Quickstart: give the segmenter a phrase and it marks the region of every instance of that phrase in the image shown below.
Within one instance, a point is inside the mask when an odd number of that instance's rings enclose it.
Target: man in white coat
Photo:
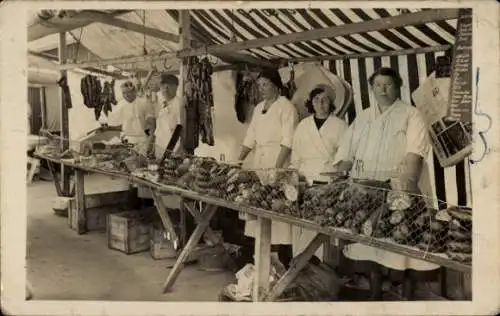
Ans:
[[[165,74],[161,76],[160,88],[161,95],[159,99],[161,106],[156,119],[156,128],[150,139],[151,145],[154,146],[154,154],[156,159],[161,159],[177,125],[182,125],[181,120],[182,99],[177,94],[179,82],[177,76]],[[173,195],[163,195],[162,198],[163,204],[167,207],[173,209],[180,209],[181,200],[179,196]],[[182,147],[180,141],[178,141],[174,148],[174,151],[179,151]]]
[[[360,178],[384,181],[389,179],[396,180],[403,185],[401,189],[411,193],[428,193],[430,184],[420,182],[425,158],[430,148],[426,127],[417,109],[401,101],[399,97],[402,80],[397,72],[389,68],[381,68],[368,79],[374,94],[377,104],[361,112],[344,135],[335,159],[336,170],[349,171],[352,178]],[[373,299],[380,299],[382,295],[382,276],[381,272],[383,267],[405,273],[409,270],[425,271],[438,269],[437,265],[361,244],[351,244],[344,248],[344,256],[359,263],[369,262],[370,283]],[[405,277],[404,295],[411,297],[414,285],[411,279]]]
[[[155,117],[154,107],[147,99],[137,97],[137,92],[135,87],[131,81],[126,81],[121,86],[121,88],[123,99],[117,106],[116,110],[112,112],[108,120],[108,125],[113,126],[121,126],[121,137],[130,143],[136,145],[139,152],[144,154],[147,147],[148,137],[149,130],[151,126],[150,120]]]
[[[261,73],[257,83],[259,91],[264,99],[255,108],[243,145],[239,158],[240,162],[245,160],[250,152],[253,151],[253,157],[248,167],[252,169],[286,168],[289,164],[294,132],[298,121],[298,114],[294,105],[287,99],[281,95],[283,87],[280,75],[276,70],[266,70]],[[271,241],[273,248],[278,250],[280,260],[286,265],[292,260],[292,229],[291,225],[283,222],[273,221]],[[245,230],[245,235],[249,237],[255,237],[256,219],[246,219]]]
[[[328,182],[329,178],[320,174],[324,172],[333,171],[332,166],[337,149],[341,138],[348,127],[345,122],[333,114],[336,108],[335,101],[336,97],[335,92],[330,86],[321,84],[313,88],[306,103],[306,107],[312,115],[305,118],[299,123],[294,135],[291,157],[291,166],[299,171],[307,180],[310,185],[316,182]],[[297,226],[293,226],[293,255],[294,257],[303,252],[316,235],[316,232]],[[323,250],[321,246],[315,254],[321,261],[323,254]]]
[[[131,81],[126,81],[121,86],[123,100],[117,106],[116,110],[112,112],[108,120],[108,126],[121,126],[121,137],[130,143],[135,145],[135,150],[142,155],[146,157],[149,143],[149,138],[148,134],[150,134],[154,125],[154,120],[155,114],[153,105],[146,98],[138,98],[136,88]],[[146,199],[151,199],[149,188],[138,186],[138,197]]]
[[[160,88],[161,95],[159,99],[160,106],[161,106],[156,119],[156,126],[155,130],[152,134],[151,140],[154,144],[155,157],[160,160],[170,140],[177,125],[182,125],[181,120],[182,99],[177,95],[177,91],[179,83],[177,76],[165,74],[167,75],[161,75]],[[180,141],[175,146],[174,151],[180,149]]]

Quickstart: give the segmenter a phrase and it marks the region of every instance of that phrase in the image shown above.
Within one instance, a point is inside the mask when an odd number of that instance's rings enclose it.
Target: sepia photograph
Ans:
[[[232,6],[126,9],[94,4],[71,8],[27,8],[26,79],[26,245],[26,250],[25,301],[206,302],[471,302],[476,295],[472,277],[477,245],[473,231],[473,177],[474,101],[478,74],[473,66],[473,19],[477,18],[473,6],[434,7],[423,2],[422,7],[366,6],[294,6],[273,7]]]

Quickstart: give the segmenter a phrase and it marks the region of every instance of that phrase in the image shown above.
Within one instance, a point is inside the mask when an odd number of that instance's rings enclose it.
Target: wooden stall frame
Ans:
[[[434,254],[427,254],[424,259],[421,252],[407,247],[376,240],[337,229],[319,228],[313,223],[309,224],[287,216],[249,207],[235,207],[234,203],[206,196],[178,188],[158,188],[156,192],[156,200],[161,193],[166,192],[178,194],[184,198],[207,202],[206,207],[198,213],[183,203],[196,220],[197,225],[182,251],[164,285],[164,292],[171,290],[188,256],[205,232],[210,239],[209,223],[218,206],[245,212],[257,216],[257,227],[255,251],[257,274],[253,290],[254,300],[272,300],[278,297],[305,264],[310,252],[313,253],[321,244],[328,242],[325,236],[359,242],[412,257],[429,261],[461,271],[470,272],[471,266],[451,261]],[[299,42],[387,29],[458,18],[458,9],[432,9],[413,13],[345,25],[256,39],[247,41],[193,48],[185,44],[180,51],[170,52],[161,56],[143,57],[134,57],[69,64],[65,62],[64,52],[65,40],[62,35],[72,28],[66,26],[60,34],[60,63],[58,67],[62,74],[69,69],[128,63],[149,60],[171,58],[180,59],[191,56],[198,56],[210,54],[216,56],[226,56],[242,50]],[[317,231],[317,235],[273,289],[269,289],[270,257],[270,225],[272,219],[300,225]],[[177,38],[171,34],[134,25],[94,14],[73,28],[81,27],[96,21],[176,42]],[[278,67],[279,63],[273,63],[237,53],[232,61],[244,62],[265,67]],[[180,9],[181,23],[181,32],[178,41],[191,44],[188,34],[190,30],[189,23],[184,25],[183,21],[189,20],[189,11]],[[84,192],[81,175],[77,175],[76,194],[80,195]],[[424,51],[446,50],[450,47],[423,48]],[[379,55],[397,55],[397,52],[384,52]],[[379,54],[372,52],[369,56],[360,55],[356,57],[372,57]],[[67,192],[64,179],[62,192]],[[150,186],[155,186],[145,181],[137,181]],[[63,136],[65,126],[63,113]],[[167,220],[163,226],[170,226]],[[415,48],[414,53],[419,52]],[[182,76],[182,65],[180,71]]]
[[[340,229],[319,227],[317,224],[289,216],[251,207],[243,206],[222,199],[201,195],[193,191],[167,185],[160,185],[144,180],[122,175],[116,172],[98,170],[63,162],[74,169],[81,169],[81,175],[85,170],[120,177],[125,177],[134,182],[154,189],[157,196],[161,194],[178,194],[184,198],[184,203],[189,200],[205,202],[205,207],[200,210],[190,206],[186,207],[196,219],[197,225],[193,233],[185,245],[164,284],[163,289],[164,293],[172,291],[174,284],[181,272],[186,261],[205,233],[210,241],[212,235],[209,225],[211,219],[215,214],[218,207],[222,207],[236,211],[248,213],[257,216],[257,225],[255,249],[255,262],[257,273],[252,294],[255,301],[271,301],[276,299],[286,288],[303,268],[318,248],[332,238],[357,242],[414,258],[434,263],[461,272],[470,273],[472,269],[471,265],[455,262],[436,254],[428,253],[422,257],[422,251],[406,246],[355,234],[347,230]],[[293,263],[271,290],[269,286],[269,280],[271,260],[270,252],[271,244],[269,231],[271,219],[303,227],[317,232],[317,235],[300,255],[294,259]],[[41,159],[56,161],[56,159],[37,155]],[[79,188],[76,192],[83,192]]]

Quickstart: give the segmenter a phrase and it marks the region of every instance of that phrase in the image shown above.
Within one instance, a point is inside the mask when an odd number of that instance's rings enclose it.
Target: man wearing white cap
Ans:
[[[123,101],[120,102],[115,113],[113,113],[113,117],[108,124],[111,125],[120,125],[122,130],[121,137],[129,142],[129,143],[137,145],[137,150],[143,154],[146,154],[148,135],[152,126],[151,121],[154,121],[155,112],[153,106],[147,100],[143,99],[137,98],[137,92],[135,87],[131,81],[126,81],[121,85],[121,89],[123,97]]]

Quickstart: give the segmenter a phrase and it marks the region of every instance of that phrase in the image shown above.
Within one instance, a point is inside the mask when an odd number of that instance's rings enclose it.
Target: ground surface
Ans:
[[[233,274],[229,272],[207,272],[199,270],[197,265],[187,266],[180,275],[172,293],[162,294],[162,285],[170,271],[166,267],[173,264],[173,260],[154,261],[148,252],[130,255],[111,250],[107,246],[106,233],[91,232],[80,236],[68,228],[67,218],[56,216],[52,210],[52,198],[56,195],[54,186],[52,182],[37,181],[28,187],[28,239],[29,243],[27,257],[27,276],[33,287],[34,299],[51,300],[119,300],[124,301],[137,300],[160,301],[215,301],[221,289],[233,281]],[[87,193],[95,192],[102,187],[110,188],[117,185],[104,178],[92,175],[86,183]]]

